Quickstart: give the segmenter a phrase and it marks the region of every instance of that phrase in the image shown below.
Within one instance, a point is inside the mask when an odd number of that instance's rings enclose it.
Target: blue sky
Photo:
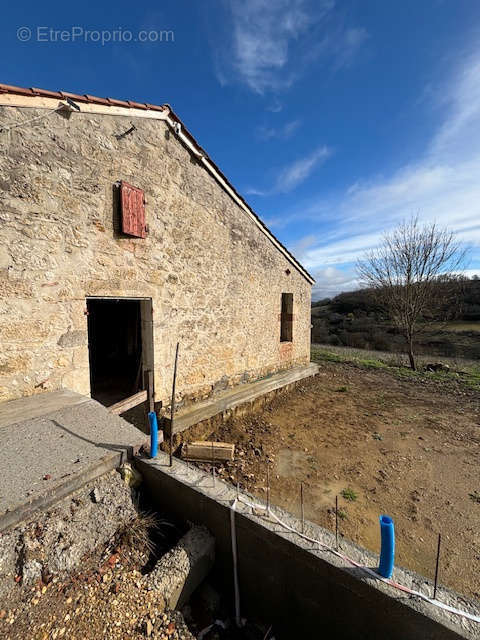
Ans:
[[[170,103],[199,141],[281,241],[290,248],[317,279],[314,296],[330,295],[356,287],[355,260],[378,243],[382,233],[413,213],[451,228],[471,247],[469,273],[480,272],[480,3],[476,0],[344,0],[184,0],[134,3],[121,1],[91,4],[60,2],[35,3],[28,1],[3,6],[0,48],[3,83],[46,88],[157,103]],[[71,32],[75,28],[76,38],[51,34],[50,30]],[[105,44],[86,32],[107,32]],[[139,31],[146,31],[151,42],[138,42]],[[149,35],[168,30],[174,35]]]

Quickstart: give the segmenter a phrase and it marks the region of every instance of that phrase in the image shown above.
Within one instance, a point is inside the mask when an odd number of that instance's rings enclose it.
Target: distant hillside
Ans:
[[[358,290],[340,294],[332,299],[328,298],[312,303],[312,343],[318,343],[394,352],[402,352],[404,348],[404,339],[398,330],[393,326],[385,312],[376,305],[369,290]],[[476,278],[465,282],[464,288],[455,317],[455,321],[444,324],[437,318],[429,318],[418,340],[417,353],[444,356],[480,359],[480,279]]]

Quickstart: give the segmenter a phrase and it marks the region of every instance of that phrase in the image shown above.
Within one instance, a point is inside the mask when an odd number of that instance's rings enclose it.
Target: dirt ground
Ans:
[[[236,461],[219,470],[221,476],[263,498],[266,490],[266,466],[270,465],[271,501],[300,515],[300,483],[304,482],[305,518],[334,530],[335,495],[339,500],[340,528],[342,535],[374,551],[379,552],[379,514],[387,514],[394,518],[396,533],[396,564],[433,578],[438,531],[443,535],[439,579],[441,583],[471,597],[480,598],[480,474],[480,394],[453,381],[439,382],[426,376],[413,379],[402,379],[388,370],[365,369],[351,364],[322,362],[319,375],[297,386],[295,390],[278,398],[260,415],[234,420],[222,426],[214,435],[215,439],[237,443]]]

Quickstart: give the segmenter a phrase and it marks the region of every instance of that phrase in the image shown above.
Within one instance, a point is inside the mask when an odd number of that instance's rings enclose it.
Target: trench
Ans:
[[[211,566],[205,566],[203,559],[190,552],[190,547],[197,544],[190,539],[185,543],[188,548],[190,565],[179,600],[175,605],[182,615],[190,631],[195,638],[199,637],[205,640],[271,640],[275,638],[273,624],[267,624],[252,610],[248,619],[243,618],[241,627],[236,626],[234,600],[231,596],[230,579],[221,563],[214,559]],[[173,564],[178,561],[174,556],[177,546],[183,543],[195,529],[203,529],[204,539],[199,543],[208,546],[208,536],[215,547],[215,540],[210,535],[209,531],[200,522],[194,523],[155,508],[161,502],[149,483],[144,481],[139,504],[140,509],[154,516],[160,526],[151,528],[149,534],[152,547],[148,560],[142,568],[142,574],[148,578],[158,567],[167,554],[171,553]],[[172,566],[165,562],[164,573]]]
[[[274,638],[273,625],[268,625],[261,621],[253,612],[251,619],[244,619],[241,628],[237,627],[235,621],[235,611],[229,588],[225,589],[225,584],[229,580],[221,566],[214,561],[211,568],[200,567],[198,572],[196,560],[190,556],[191,566],[185,580],[187,597],[181,597],[176,606],[181,613],[191,633],[196,637],[200,635],[203,640],[268,640]],[[169,553],[174,552],[178,544],[185,540],[194,529],[196,525],[157,509],[158,500],[146,485],[139,495],[139,511],[151,514],[156,521],[156,525],[149,528],[149,537],[151,548],[148,560],[142,567],[142,575],[147,577],[153,573],[161,560]],[[187,545],[192,543],[188,540]]]

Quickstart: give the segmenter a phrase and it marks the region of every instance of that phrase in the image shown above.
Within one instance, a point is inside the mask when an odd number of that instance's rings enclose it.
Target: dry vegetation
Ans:
[[[213,583],[207,580],[200,585],[180,611],[166,609],[162,590],[158,590],[151,572],[157,560],[176,543],[184,531],[183,527],[179,528],[170,521],[150,513],[141,513],[118,531],[114,539],[102,550],[84,558],[78,571],[65,578],[56,577],[38,580],[31,588],[17,583],[18,590],[0,604],[0,639],[5,640],[100,640],[194,640],[201,631],[211,627],[202,637],[206,640],[259,640],[266,637],[267,625],[250,618],[242,628],[237,628],[233,622],[229,596],[216,589]],[[227,628],[220,630],[216,620],[220,620]]]

